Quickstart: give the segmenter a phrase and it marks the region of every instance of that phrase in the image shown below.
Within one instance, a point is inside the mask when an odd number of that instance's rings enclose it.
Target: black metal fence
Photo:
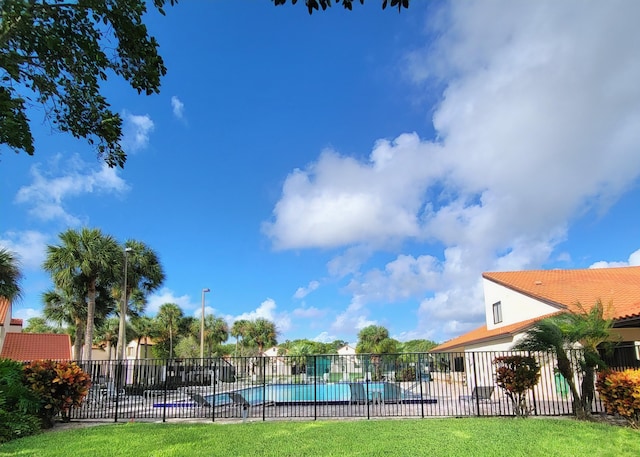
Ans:
[[[92,375],[93,385],[82,407],[71,411],[72,419],[102,419],[118,421],[141,419],[161,420],[195,418],[212,420],[263,420],[301,418],[312,419],[350,417],[420,417],[509,416],[514,414],[512,403],[502,389],[496,385],[496,358],[513,352],[462,352],[458,353],[425,353],[370,355],[320,355],[300,357],[287,356],[157,360],[97,361],[81,364]],[[572,400],[567,381],[555,369],[556,360],[553,354],[537,353],[536,358],[541,368],[541,381],[530,391],[527,401],[532,415],[553,416],[572,414]],[[596,395],[591,408],[595,412],[602,412],[603,408]],[[628,366],[637,366],[638,361],[626,350]],[[578,354],[574,354],[574,366],[579,374]],[[575,382],[581,383],[578,373]]]

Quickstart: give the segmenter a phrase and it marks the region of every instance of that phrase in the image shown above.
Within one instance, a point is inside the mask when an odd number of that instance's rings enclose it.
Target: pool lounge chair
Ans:
[[[403,399],[402,390],[400,385],[393,383],[385,382],[383,386],[383,397],[384,403],[395,403],[397,404],[402,403]]]
[[[495,387],[493,386],[474,386],[471,396],[467,395],[460,395],[459,398],[460,401],[472,401],[489,402],[491,401],[491,397],[494,391]]]
[[[366,394],[364,386],[362,383],[349,383],[350,391],[351,393],[350,404],[367,404],[369,400]]]

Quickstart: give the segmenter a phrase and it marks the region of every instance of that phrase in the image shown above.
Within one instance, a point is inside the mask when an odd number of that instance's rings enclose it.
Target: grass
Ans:
[[[531,419],[477,418],[472,419],[450,419],[292,422],[254,422],[234,424],[217,424],[135,423],[113,424],[45,433],[0,445],[0,457],[98,456],[105,457],[133,456],[137,457],[212,456],[382,456],[386,457],[422,455],[437,456],[564,456],[640,456],[640,431],[599,423],[580,422],[568,419]]]

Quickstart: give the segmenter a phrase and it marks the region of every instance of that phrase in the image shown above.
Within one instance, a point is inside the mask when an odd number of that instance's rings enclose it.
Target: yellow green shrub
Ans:
[[[640,421],[640,370],[634,370],[630,369],[621,372],[613,371],[604,371],[599,374],[596,384],[601,399],[606,409],[609,414],[616,414],[626,419],[632,427],[638,428]]]

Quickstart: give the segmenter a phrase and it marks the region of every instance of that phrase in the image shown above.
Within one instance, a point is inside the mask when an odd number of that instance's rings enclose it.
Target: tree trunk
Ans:
[[[85,323],[81,319],[77,318],[75,320],[76,331],[75,329],[74,352],[75,358],[79,363],[82,359],[83,355],[83,339],[84,331],[83,327]]]
[[[91,279],[88,285],[88,301],[87,318],[85,336],[84,354],[83,355],[86,361],[91,362],[92,360],[92,344],[94,329],[95,308],[96,290],[96,279]]]

